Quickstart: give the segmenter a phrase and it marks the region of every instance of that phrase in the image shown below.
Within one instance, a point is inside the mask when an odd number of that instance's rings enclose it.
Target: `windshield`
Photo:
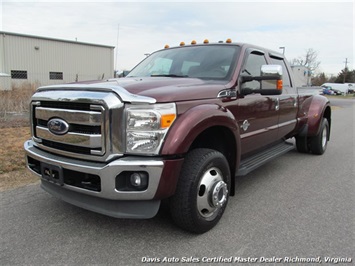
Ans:
[[[152,54],[143,61],[132,70],[127,77],[165,76],[170,77],[188,77],[206,79],[227,79],[233,70],[236,61],[236,57],[239,51],[239,47],[234,45],[205,45],[201,46],[190,46],[161,50]]]

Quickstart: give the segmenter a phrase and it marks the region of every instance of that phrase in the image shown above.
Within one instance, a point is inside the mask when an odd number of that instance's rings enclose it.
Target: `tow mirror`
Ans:
[[[242,76],[241,79],[242,83],[253,81],[260,81],[260,89],[256,89],[256,90],[245,87],[242,86],[242,94],[246,95],[254,93],[259,93],[262,95],[278,95],[282,93],[283,84],[282,83],[282,65],[261,65],[261,76]]]

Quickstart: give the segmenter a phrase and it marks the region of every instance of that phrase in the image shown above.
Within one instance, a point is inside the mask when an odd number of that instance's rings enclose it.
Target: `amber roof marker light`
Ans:
[[[232,39],[230,38],[229,38],[224,42],[229,44],[232,43]],[[210,43],[208,39],[204,39],[203,42],[203,44],[208,44]],[[192,45],[196,45],[197,44],[196,40],[192,40],[190,44]],[[179,45],[180,46],[184,46],[186,45],[184,41],[181,41]],[[163,47],[166,49],[170,48],[171,47],[167,44]],[[219,41],[218,43],[223,43],[223,41]]]

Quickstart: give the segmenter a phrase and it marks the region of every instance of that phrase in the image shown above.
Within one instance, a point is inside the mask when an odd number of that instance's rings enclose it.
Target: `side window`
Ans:
[[[251,53],[248,57],[246,62],[245,63],[241,73],[242,75],[259,76],[261,75],[260,70],[261,72],[261,66],[267,64],[265,57],[261,54]],[[260,89],[260,82],[258,81],[250,81],[244,83],[244,87],[249,88],[254,90],[259,89]]]
[[[282,66],[283,80],[283,87],[291,87],[291,84],[289,74],[287,70],[287,68],[285,64],[284,59],[272,57],[271,56],[272,64],[280,65]]]

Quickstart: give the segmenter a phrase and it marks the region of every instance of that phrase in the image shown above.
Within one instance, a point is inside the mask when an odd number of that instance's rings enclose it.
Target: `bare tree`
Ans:
[[[311,48],[310,47],[307,51],[306,49],[306,54],[303,56],[293,59],[291,62],[292,65],[301,65],[306,67],[313,73],[316,71],[319,66],[321,62],[317,60],[318,54],[318,52]]]

